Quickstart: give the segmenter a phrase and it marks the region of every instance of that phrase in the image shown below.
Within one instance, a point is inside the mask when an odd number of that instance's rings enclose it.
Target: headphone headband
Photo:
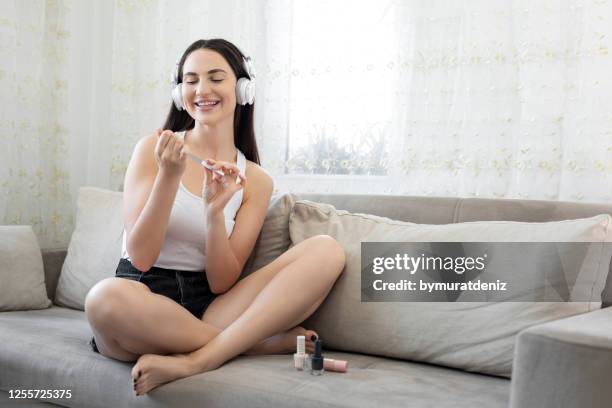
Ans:
[[[254,80],[256,76],[254,67],[252,61],[251,57],[243,57],[243,65],[248,74],[250,79]]]
[[[255,80],[254,79],[256,75],[254,67],[252,61],[251,57],[243,57],[243,66],[251,80]],[[178,85],[179,70],[180,62],[180,57],[176,63],[172,75],[171,80],[173,85]]]

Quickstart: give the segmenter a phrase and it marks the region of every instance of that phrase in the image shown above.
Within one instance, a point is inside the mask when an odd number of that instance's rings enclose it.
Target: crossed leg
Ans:
[[[94,335],[100,353],[107,357],[127,362],[136,361],[139,356],[146,353],[166,354],[192,351],[203,345],[218,333],[218,329],[207,323],[200,321],[184,308],[169,298],[151,292],[147,286],[139,282],[118,278],[109,278],[96,284],[87,295],[85,303],[85,311]]]
[[[139,393],[143,393],[161,384],[175,379],[216,368],[228,360],[242,353],[270,353],[283,347],[283,332],[294,338],[295,332],[303,329],[297,325],[314,312],[324,299],[344,266],[344,251],[334,240],[327,236],[316,236],[304,241],[287,251],[276,260],[240,281],[226,293],[217,297],[209,307],[200,321],[175,302],[162,296],[151,293],[146,286],[138,282],[120,280],[134,286],[131,291],[113,290],[114,295],[105,299],[105,288],[116,283],[111,281],[91,290],[86,301],[86,311],[101,353],[123,361],[133,361],[141,355],[133,370],[133,377],[138,379]],[[173,356],[160,356],[168,353],[177,353]],[[133,296],[137,289],[142,296]],[[180,354],[198,350],[188,355]],[[221,336],[221,341],[212,341]]]

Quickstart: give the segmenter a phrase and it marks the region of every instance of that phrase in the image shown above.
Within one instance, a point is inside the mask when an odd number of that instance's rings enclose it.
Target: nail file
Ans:
[[[213,169],[213,167],[209,165],[204,161],[200,159],[200,158],[193,154],[188,152],[185,152],[187,156],[191,159],[209,170],[213,171],[213,172],[222,177],[226,175],[220,170],[217,170]]]
[[[221,177],[223,177],[226,175],[220,170],[214,170],[212,166],[208,165],[205,161],[201,160],[200,158],[193,154],[188,152],[185,152],[188,157],[192,160],[196,162],[209,170],[213,171],[213,172]],[[240,177],[237,177],[236,182],[237,184],[241,184],[242,181],[241,181]],[[224,186],[227,184],[225,181]]]

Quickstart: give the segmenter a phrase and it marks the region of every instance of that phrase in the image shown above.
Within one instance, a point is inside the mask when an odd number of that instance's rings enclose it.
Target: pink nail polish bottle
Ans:
[[[305,336],[297,336],[297,349],[294,355],[294,366],[296,370],[302,371],[304,368],[304,363],[308,355],[305,352]]]
[[[346,373],[348,368],[348,362],[344,360],[340,360],[324,358],[324,369],[327,371]]]

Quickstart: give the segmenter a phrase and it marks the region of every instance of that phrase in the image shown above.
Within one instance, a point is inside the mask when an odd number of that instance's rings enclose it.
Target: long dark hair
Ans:
[[[234,113],[234,144],[245,156],[250,161],[260,164],[259,155],[255,137],[254,126],[254,104],[241,105],[237,104]],[[182,83],[183,70],[183,66],[186,59],[190,53],[198,49],[209,49],[218,52],[227,61],[234,73],[237,79],[244,77],[251,79],[243,65],[243,53],[233,44],[223,39],[211,39],[207,40],[197,40],[188,47],[183,54],[179,62],[178,71],[178,83]],[[170,108],[162,129],[168,129],[174,132],[189,130],[193,129],[195,125],[195,121],[185,110],[179,111],[172,102]]]

